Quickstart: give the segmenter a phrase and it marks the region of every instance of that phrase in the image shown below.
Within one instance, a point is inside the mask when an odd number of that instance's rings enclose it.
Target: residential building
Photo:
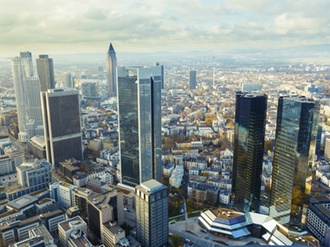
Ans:
[[[296,96],[294,97],[280,97],[278,101],[278,110],[276,132],[276,140],[274,156],[271,193],[270,204],[270,216],[283,224],[292,224],[297,225],[302,224],[302,228],[306,223],[306,217],[309,201],[313,171],[316,141],[319,110],[318,104],[311,99]]]
[[[121,183],[125,185],[133,187],[147,180],[154,179],[160,182],[162,178],[161,143],[161,75],[159,66],[150,67],[132,68],[118,67],[118,104],[119,126],[119,139],[120,146],[119,150],[121,165]]]
[[[153,247],[168,246],[168,191],[167,187],[157,181],[153,179],[142,183],[135,188],[136,200],[136,235],[137,239],[143,246],[148,247]]]
[[[263,94],[255,94],[236,92],[236,99],[235,126],[234,154],[233,163],[232,195],[234,207],[243,212],[255,211],[259,211],[261,180],[264,147],[265,125],[267,105],[267,96]]]

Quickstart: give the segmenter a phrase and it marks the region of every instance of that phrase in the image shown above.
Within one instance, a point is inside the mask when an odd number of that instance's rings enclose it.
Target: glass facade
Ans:
[[[161,157],[161,76],[157,75],[158,71],[151,68],[138,68],[128,69],[121,67],[118,71],[118,94],[119,116],[119,131],[121,163],[121,183],[134,187],[142,182],[149,180],[153,178],[160,181],[162,176]]]
[[[312,178],[312,167],[314,163],[314,158],[316,143],[317,131],[317,127],[319,112],[318,105],[312,100],[301,97],[280,97],[278,103],[278,110],[276,136],[276,141],[273,166],[273,172],[271,194],[270,216],[277,220],[283,224],[291,224],[296,225],[305,224],[306,220],[306,216],[309,200]]]
[[[53,59],[49,58],[48,55],[39,55],[39,57],[40,58],[36,59],[37,71],[40,81],[41,91],[48,91],[46,90],[51,89],[55,88],[54,70],[53,63]]]
[[[44,128],[44,132],[46,147],[46,156],[48,161],[54,165],[57,165],[67,159],[74,158],[78,160],[82,160],[82,147],[80,119],[79,96],[78,91],[72,90],[65,91],[63,90],[51,90],[47,92],[42,92],[42,105]]]
[[[262,94],[251,94],[236,92],[236,99],[235,129],[234,150],[233,173],[232,182],[233,180],[232,194],[234,207],[243,212],[255,211],[259,211],[262,167],[264,146],[265,125],[267,105],[267,96]]]

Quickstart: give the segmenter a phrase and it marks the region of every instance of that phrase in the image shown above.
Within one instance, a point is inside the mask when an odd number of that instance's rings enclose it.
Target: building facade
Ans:
[[[236,95],[236,105],[234,139],[233,173],[232,183],[233,181],[232,192],[234,207],[243,212],[255,211],[259,211],[260,196],[261,180],[265,130],[265,125],[267,105],[267,96],[263,94],[253,94],[237,92]]]
[[[276,133],[276,140],[274,156],[272,182],[270,204],[270,216],[283,224],[305,224],[310,194],[312,178],[312,168],[314,164],[314,160],[319,112],[319,106],[312,99],[308,99],[304,97],[280,97],[278,103],[278,109]]]
[[[136,200],[136,235],[137,239],[142,245],[146,247],[158,247],[167,246],[168,240],[168,191],[167,187],[157,181],[153,179],[142,183],[135,188]]]
[[[82,160],[82,140],[80,120],[79,93],[75,90],[63,90],[55,89],[41,93],[44,128],[44,133],[46,148],[46,155],[47,159],[51,164],[56,165],[68,159],[73,158],[77,160]]]
[[[195,89],[196,89],[197,84],[196,79],[196,71],[190,71],[189,78],[189,88],[190,90]]]
[[[54,70],[53,63],[53,59],[49,58],[49,56],[47,55],[39,55],[39,58],[36,59],[37,71],[37,73],[40,79],[40,90],[42,91],[46,91],[49,89],[54,89],[55,87]]]
[[[12,70],[14,86],[16,102],[19,130],[18,137],[21,142],[26,142],[33,136],[38,134],[42,134],[43,129],[42,126],[42,116],[40,98],[39,94],[40,92],[40,84],[38,76],[33,76],[33,68],[32,57],[30,52],[22,52],[20,57],[15,57],[11,59]]]
[[[116,71],[117,67],[117,62],[116,53],[113,47],[112,43],[110,43],[109,48],[107,52],[106,61],[107,83],[108,87],[108,97],[116,97],[117,95],[117,75]]]
[[[323,247],[324,246],[329,246],[330,242],[330,206],[330,198],[324,195],[313,195],[310,200],[310,204],[308,209],[307,220],[307,229],[319,240]]]
[[[161,182],[162,176],[161,147],[161,75],[160,66],[145,68],[132,68],[118,67],[118,89],[119,135],[120,144],[119,146],[121,165],[121,183],[133,187],[147,180],[154,179]]]

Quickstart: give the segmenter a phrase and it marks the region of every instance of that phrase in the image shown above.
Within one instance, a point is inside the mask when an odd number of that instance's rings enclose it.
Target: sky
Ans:
[[[38,53],[52,54],[106,52],[111,41],[116,51],[124,52],[195,51],[215,51],[219,52],[234,49],[263,49],[311,45],[330,44],[330,0],[175,0],[27,0],[0,0],[0,57],[18,55],[20,51],[27,50]]]

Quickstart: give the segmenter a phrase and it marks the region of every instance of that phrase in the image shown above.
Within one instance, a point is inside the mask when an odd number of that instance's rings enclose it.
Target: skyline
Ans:
[[[79,6],[74,2],[55,1],[41,2],[36,0],[30,1],[28,6],[24,6],[17,0],[12,1],[0,0],[5,7],[0,10],[0,25],[3,31],[0,37],[0,43],[1,57],[14,56],[20,51],[28,50],[35,54],[54,54],[92,52],[105,52],[109,42],[113,42],[119,52],[134,52],[187,51],[200,50],[220,52],[235,49],[257,49],[280,48],[291,46],[298,46],[328,44],[330,40],[330,17],[327,12],[330,6],[330,2],[325,0],[314,2],[304,0],[300,1],[287,1],[280,3],[274,0],[267,1],[257,0],[246,1],[242,0],[231,1],[197,0],[190,1],[182,0],[180,2],[160,0],[155,4],[152,0],[120,1],[115,0],[111,2],[100,0],[94,3],[85,0],[79,1]]]

